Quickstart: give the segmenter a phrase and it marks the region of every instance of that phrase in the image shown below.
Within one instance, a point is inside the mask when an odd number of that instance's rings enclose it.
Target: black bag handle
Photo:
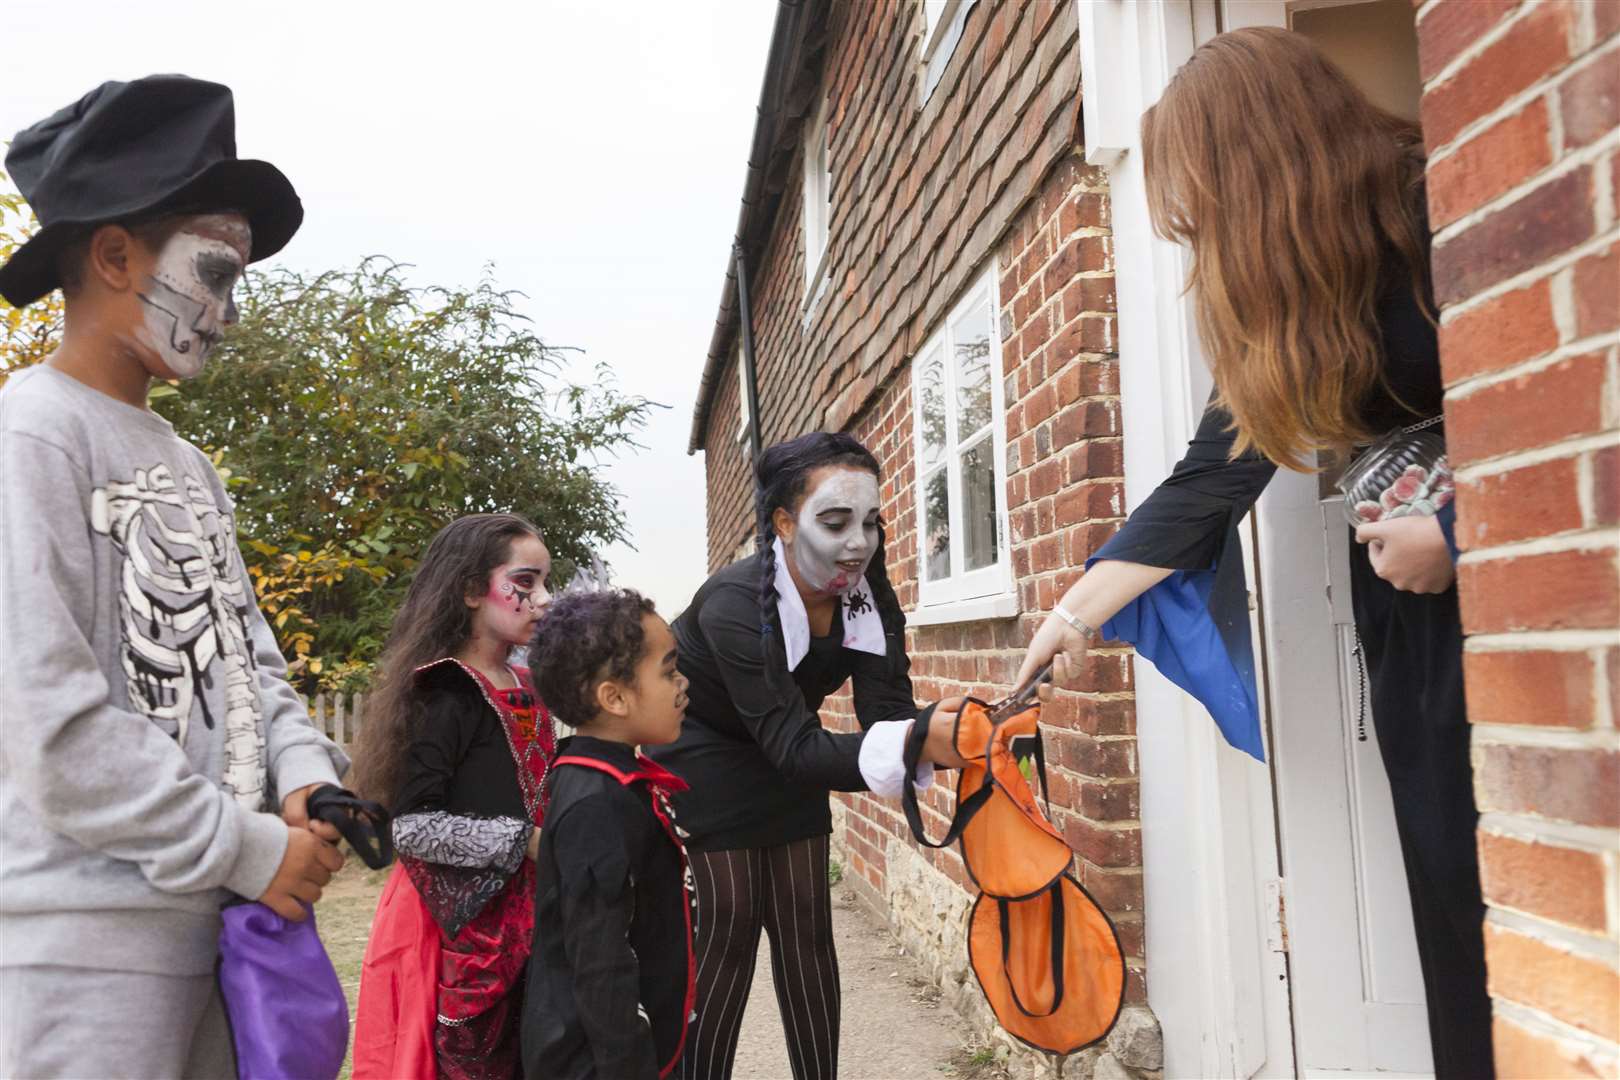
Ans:
[[[987,802],[995,788],[988,770],[979,789],[960,801],[946,835],[937,842],[928,839],[921,818],[914,786],[910,781],[915,774],[938,702],[929,705],[916,717],[903,747],[903,764],[906,779],[902,787],[902,807],[914,838],[922,845],[932,848],[944,848],[956,842],[967,825],[980,808]]]
[[[335,827],[365,864],[372,869],[381,869],[392,863],[394,854],[389,825],[392,816],[378,803],[360,798],[352,792],[330,784],[323,784],[309,795],[307,810],[310,819],[323,821]]]
[[[1019,998],[1014,981],[1008,968],[1010,935],[1009,904],[1030,902],[1034,899],[1019,901],[997,900],[999,910],[1003,973],[1015,1005],[1026,1017],[1039,1018],[1053,1015],[1060,1009],[1064,996],[1064,972],[1065,916],[1060,877],[1056,883],[1047,890],[1051,898],[1051,952],[1050,961],[1054,985],[1054,995],[1051,1008],[1044,1012],[1031,1012]]]

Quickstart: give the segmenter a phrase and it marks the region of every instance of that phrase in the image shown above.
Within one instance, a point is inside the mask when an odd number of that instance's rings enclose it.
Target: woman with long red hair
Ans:
[[[1443,395],[1428,265],[1422,138],[1417,126],[1377,108],[1302,35],[1257,27],[1219,35],[1196,51],[1141,122],[1149,207],[1157,233],[1192,249],[1189,283],[1216,390],[1185,458],[1098,552],[1031,641],[1019,682],[1054,658],[1059,681],[1076,668],[1096,630],[1131,643],[1206,704],[1233,746],[1261,755],[1242,562],[1235,529],[1278,467],[1314,472],[1318,453],[1342,460],[1389,432],[1438,427]],[[1468,724],[1464,705],[1452,507],[1437,497],[1420,513],[1360,525],[1351,558],[1355,620],[1368,672],[1373,723],[1389,779],[1414,916],[1437,1076],[1475,1079],[1492,1076],[1490,1006],[1486,991]]]

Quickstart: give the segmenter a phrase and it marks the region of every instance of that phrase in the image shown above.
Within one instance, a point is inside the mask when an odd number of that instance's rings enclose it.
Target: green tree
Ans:
[[[511,510],[541,524],[562,579],[589,552],[626,536],[617,495],[595,468],[601,457],[631,447],[651,404],[616,392],[604,367],[588,387],[565,382],[567,352],[547,345],[515,309],[516,297],[485,279],[472,289],[425,289],[408,286],[399,265],[375,258],[352,270],[309,276],[286,270],[250,270],[238,292],[242,321],[216,350],[202,376],[185,384],[155,384],[150,399],[182,435],[207,450],[236,500],[239,541],[262,606],[302,688],[356,688],[366,680],[419,555],[436,529],[462,513]],[[61,334],[63,306],[60,292],[20,310],[0,301],[0,377],[46,358]],[[0,262],[39,228],[25,203],[0,174]]]
[[[62,296],[54,291],[50,296],[22,309],[14,308],[0,297],[0,386],[10,372],[40,361],[51,351],[62,327]],[[4,263],[38,228],[38,224],[19,193],[9,187],[7,175],[0,171],[0,264]]]
[[[236,501],[239,534],[260,599],[300,680],[310,686],[354,686],[368,674],[418,556],[434,532],[460,514],[510,510],[540,523],[563,574],[592,550],[625,537],[624,514],[597,466],[602,456],[631,446],[651,404],[617,392],[601,366],[591,386],[570,385],[562,378],[568,353],[546,344],[514,308],[515,297],[485,279],[472,289],[421,289],[407,285],[397,264],[374,258],[352,270],[309,277],[287,269],[250,273],[239,293],[242,316],[195,381],[155,389],[154,405],[185,436],[212,454]]]

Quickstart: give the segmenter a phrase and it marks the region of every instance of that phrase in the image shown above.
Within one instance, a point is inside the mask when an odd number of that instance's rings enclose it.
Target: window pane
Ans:
[[[924,468],[937,464],[944,459],[946,440],[946,419],[944,382],[945,374],[942,350],[936,349],[923,360],[917,385],[921,400],[919,415],[922,460],[919,465]]]
[[[983,302],[973,307],[953,328],[958,412],[957,437],[959,442],[965,442],[991,422],[992,414],[992,393],[988,304]]]
[[[972,571],[996,564],[998,556],[998,520],[996,510],[993,452],[994,440],[987,437],[962,454],[963,512],[965,570]]]
[[[925,533],[923,547],[924,572],[927,580],[936,581],[950,577],[950,543],[948,469],[940,469],[924,482],[924,507]]]

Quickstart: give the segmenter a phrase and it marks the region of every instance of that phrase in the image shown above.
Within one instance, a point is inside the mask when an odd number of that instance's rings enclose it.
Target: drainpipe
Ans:
[[[734,253],[741,348],[739,361],[743,366],[743,381],[749,417],[748,434],[750,461],[757,463],[762,450],[758,386],[744,250],[740,241],[734,244]]]

